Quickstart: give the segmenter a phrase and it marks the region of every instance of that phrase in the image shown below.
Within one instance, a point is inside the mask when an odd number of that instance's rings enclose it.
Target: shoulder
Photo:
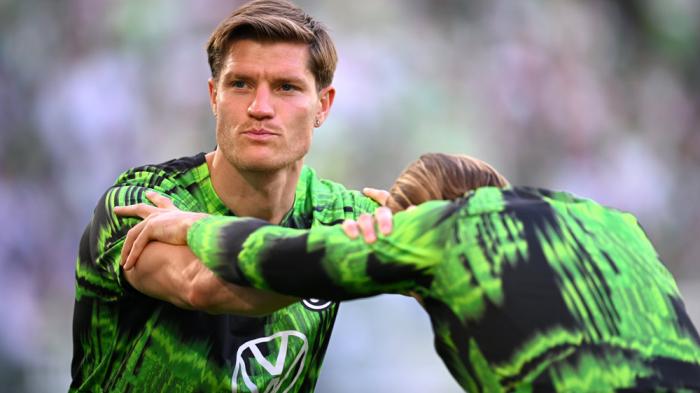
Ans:
[[[602,204],[592,199],[580,196],[570,192],[544,189],[540,188],[536,189],[530,188],[526,188],[526,190],[541,197],[550,207],[555,214],[565,220],[571,217],[575,217],[578,222],[587,222],[591,225],[631,226],[636,227],[640,226],[636,216],[629,212],[613,207]]]
[[[482,187],[468,193],[456,201],[461,200],[465,210],[468,215],[479,215],[497,213],[503,213],[538,208],[547,207],[554,203],[574,203],[582,201],[573,195],[565,192],[549,190],[549,189],[517,186],[504,188],[492,187]]]
[[[197,204],[192,195],[192,191],[198,188],[202,181],[209,176],[204,152],[193,156],[177,158],[162,163],[144,165],[127,170],[118,177],[114,184],[105,194],[107,206],[112,206],[142,202],[145,197],[141,194],[147,190],[156,191],[171,198],[180,209],[187,210],[193,210]]]
[[[372,200],[356,190],[349,190],[341,184],[333,181],[319,178],[312,168],[304,166],[297,186],[295,208],[298,212],[310,214],[313,222],[327,225],[339,223],[346,219],[355,218],[364,213],[373,212],[378,205]]]
[[[91,224],[93,231],[104,236],[106,232],[122,235],[124,230],[134,225],[138,220],[131,218],[123,218],[115,216],[112,209],[116,206],[122,206],[148,202],[145,196],[147,191],[155,191],[168,196],[182,209],[187,209],[192,203],[188,188],[188,180],[193,180],[195,169],[205,163],[203,153],[195,156],[176,159],[159,164],[142,166],[130,169],[121,174],[113,185],[103,193],[94,210]]]
[[[142,186],[148,188],[156,188],[171,187],[176,184],[195,180],[197,169],[206,163],[204,152],[193,156],[177,158],[158,164],[148,164],[130,169],[122,173],[115,182],[115,186]]]
[[[501,189],[489,187],[478,189],[472,193],[464,195],[464,202],[463,215],[471,218],[480,220],[494,214],[517,219],[521,222],[529,225],[557,227],[571,219],[580,222],[585,222],[609,225],[638,225],[636,217],[629,213],[610,207],[601,204],[592,199],[579,196],[570,192],[542,188],[526,187],[519,186]]]
[[[551,209],[557,214],[567,214],[572,211],[590,211],[597,210],[615,212],[618,210],[600,204],[594,200],[576,195],[571,192],[541,188],[527,187],[513,187],[502,190],[503,197],[506,208],[511,211],[545,209]]]

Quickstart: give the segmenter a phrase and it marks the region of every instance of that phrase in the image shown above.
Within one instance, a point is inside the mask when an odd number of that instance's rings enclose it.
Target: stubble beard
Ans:
[[[220,134],[218,140],[221,141],[218,146],[227,162],[239,173],[269,174],[274,173],[293,166],[298,163],[303,162],[303,159],[308,151],[308,147],[302,152],[295,152],[288,149],[281,150],[273,157],[263,160],[257,160],[245,157],[245,152],[238,151],[234,141]],[[224,130],[218,130],[217,132],[225,133],[230,131]]]

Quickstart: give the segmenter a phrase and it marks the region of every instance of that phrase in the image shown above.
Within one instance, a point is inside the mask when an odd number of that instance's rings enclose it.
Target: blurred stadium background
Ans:
[[[330,120],[317,132],[308,162],[323,176],[356,188],[366,185],[385,188],[408,162],[426,151],[464,152],[490,161],[516,184],[565,189],[637,214],[680,285],[693,319],[700,325],[700,15],[700,2],[694,0],[492,1],[365,0],[316,2],[299,0],[299,4],[330,27],[341,57],[335,81],[338,92]],[[134,0],[0,0],[0,271],[0,387],[7,392],[64,392],[69,384],[74,263],[79,237],[100,195],[125,168],[213,149],[215,136],[207,99],[208,70],[203,45],[216,24],[241,2],[234,1]],[[317,390],[321,392],[385,391],[389,392],[460,391],[433,353],[429,320],[411,300],[397,295],[344,303]]]

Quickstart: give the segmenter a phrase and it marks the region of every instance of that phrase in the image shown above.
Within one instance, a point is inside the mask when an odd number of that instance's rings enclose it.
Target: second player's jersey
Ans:
[[[71,391],[120,392],[131,391],[166,392],[309,392],[313,390],[336,316],[338,303],[313,298],[298,302],[262,318],[210,314],[185,310],[146,296],[133,289],[125,279],[119,265],[120,252],[126,233],[139,220],[115,216],[112,207],[147,202],[145,192],[153,190],[169,197],[179,209],[225,216],[233,215],[214,192],[204,154],[129,170],[101,198],[81,241],[76,270],[76,294],[73,331],[74,343]],[[331,225],[374,209],[375,203],[357,193],[332,182],[319,180],[311,169],[304,167],[297,187],[294,206],[281,224],[294,228],[308,228],[314,225]]]
[[[526,188],[483,188],[454,201],[433,201],[395,216],[393,233],[368,246],[361,239],[349,240],[339,226],[302,231],[271,226],[257,220],[231,220],[214,217],[197,221],[188,234],[189,247],[217,274],[228,281],[297,296],[316,296],[335,299],[348,299],[389,292],[416,291],[430,317],[436,338],[436,349],[454,377],[469,392],[529,391],[600,392],[630,389],[634,391],[700,391],[700,338],[687,314],[677,286],[633,216],[566,193]],[[296,260],[286,260],[282,255],[296,255]]]

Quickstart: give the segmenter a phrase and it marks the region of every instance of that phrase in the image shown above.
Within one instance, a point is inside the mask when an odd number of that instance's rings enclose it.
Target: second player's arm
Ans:
[[[302,297],[315,297],[333,300],[342,300],[375,295],[381,293],[398,293],[429,285],[435,264],[443,257],[445,236],[430,230],[437,224],[438,212],[433,209],[416,209],[421,211],[396,216],[394,232],[390,236],[380,237],[374,244],[367,244],[361,239],[348,239],[340,226],[328,227],[316,227],[310,230],[298,230],[270,225],[260,220],[223,217],[209,217],[196,222],[188,233],[188,245],[205,265],[227,282],[267,289],[284,294]]]

